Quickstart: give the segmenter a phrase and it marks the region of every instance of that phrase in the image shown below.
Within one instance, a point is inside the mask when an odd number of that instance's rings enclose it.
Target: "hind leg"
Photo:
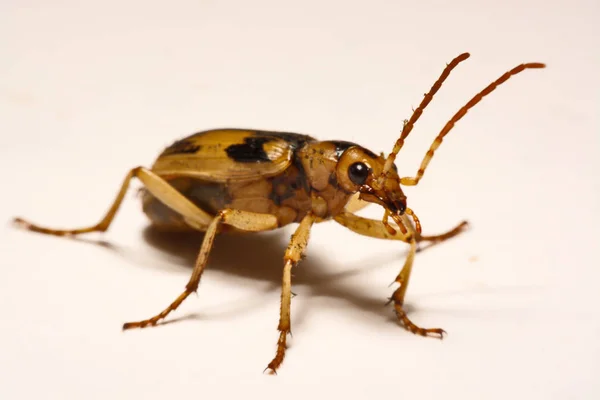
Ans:
[[[75,235],[92,232],[103,232],[107,230],[112,222],[123,200],[131,181],[134,177],[139,179],[144,185],[149,192],[170,208],[182,215],[189,224],[198,229],[203,230],[207,227],[214,217],[203,211],[185,197],[162,178],[150,170],[143,167],[136,167],[129,171],[124,180],[116,197],[105,216],[96,224],[91,226],[73,229],[52,229],[31,223],[21,218],[15,218],[14,222],[26,229],[40,233],[60,236]]]
[[[135,322],[128,322],[123,325],[123,329],[141,328],[156,325],[158,321],[165,318],[168,314],[177,309],[190,294],[197,291],[201,277],[207,262],[209,253],[212,248],[217,231],[220,224],[226,224],[245,231],[263,231],[277,228],[277,218],[269,214],[261,214],[236,210],[226,209],[221,211],[213,218],[208,227],[191,276],[183,292],[165,309],[151,318]]]

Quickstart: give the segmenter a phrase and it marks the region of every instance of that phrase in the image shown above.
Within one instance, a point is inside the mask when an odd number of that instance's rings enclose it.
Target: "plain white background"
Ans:
[[[526,399],[591,399],[600,397],[599,226],[599,4],[595,1],[307,1],[103,1],[4,1],[0,7],[0,170],[2,174],[0,293],[0,399],[267,398]],[[442,327],[450,333],[444,341],[417,337],[399,328],[385,300],[406,253],[405,245],[361,237],[331,222],[314,228],[306,260],[295,270],[291,345],[278,377],[261,374],[276,349],[282,253],[293,226],[278,234],[220,238],[199,290],[169,320],[179,320],[154,329],[120,332],[121,323],[153,316],[179,294],[187,281],[201,236],[165,238],[150,230],[133,188],[109,232],[68,240],[13,229],[9,220],[17,214],[56,228],[95,224],[112,200],[127,170],[138,165],[149,165],[164,146],[195,131],[218,127],[245,127],[303,132],[320,138],[356,141],[376,151],[389,152],[403,123],[450,59],[467,50],[473,56],[456,69],[415,128],[397,162],[402,175],[412,175],[430,143],[448,118],[474,94],[506,70],[522,62],[547,62],[548,69],[525,72],[508,82],[461,121],[440,148],[421,184],[406,191],[427,233],[440,232],[467,218],[473,228],[462,236],[418,255],[407,299],[415,322],[427,327]],[[379,219],[382,211],[373,205],[365,214]]]

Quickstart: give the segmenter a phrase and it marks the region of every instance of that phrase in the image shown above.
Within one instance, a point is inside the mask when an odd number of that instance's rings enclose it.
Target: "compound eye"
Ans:
[[[352,164],[351,164],[348,170],[348,175],[350,180],[355,184],[361,187],[366,181],[370,172],[370,170],[367,165],[361,162],[357,162]]]

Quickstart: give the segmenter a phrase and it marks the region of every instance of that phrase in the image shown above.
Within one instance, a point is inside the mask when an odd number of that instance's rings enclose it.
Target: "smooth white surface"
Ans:
[[[326,139],[351,140],[388,153],[403,123],[450,59],[466,50],[473,56],[454,71],[410,136],[397,164],[404,175],[413,175],[427,147],[448,118],[474,94],[506,70],[524,61],[547,62],[547,70],[528,71],[508,82],[460,122],[438,151],[420,186],[406,191],[428,234],[443,231],[466,217],[473,225],[468,233],[418,255],[407,299],[415,322],[427,327],[443,327],[450,334],[443,342],[414,336],[395,325],[391,308],[382,306],[405,256],[405,245],[360,237],[331,222],[314,228],[306,261],[295,271],[291,347],[278,377],[260,374],[275,351],[282,255],[291,227],[278,235],[220,238],[196,299],[192,297],[168,320],[185,319],[158,328],[121,333],[121,323],[151,316],[172,301],[187,282],[199,238],[165,241],[144,230],[147,225],[133,189],[108,233],[68,240],[17,230],[6,223],[1,229],[0,308],[0,399],[260,398],[531,399],[600,399],[599,221],[599,7],[596,1],[543,2],[311,1],[171,1],[161,6],[145,1],[10,1],[0,5],[0,116],[2,192],[1,221],[20,215],[50,226],[75,227],[96,222],[108,206],[128,168],[150,164],[162,147],[194,131],[225,126],[298,131]],[[381,210],[374,206],[364,214],[380,218]]]

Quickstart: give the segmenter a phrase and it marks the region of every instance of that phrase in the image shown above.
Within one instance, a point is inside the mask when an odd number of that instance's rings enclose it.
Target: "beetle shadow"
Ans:
[[[234,307],[225,307],[227,311],[194,313],[177,318],[172,318],[162,324],[167,324],[187,319],[219,318],[231,314],[236,314],[260,305],[267,296],[272,299],[272,293],[280,293],[283,267],[283,255],[288,244],[289,236],[280,231],[262,233],[244,234],[221,234],[217,236],[210,254],[207,269],[255,281],[262,281],[267,283],[262,296],[242,301],[237,300]],[[325,297],[344,301],[364,312],[373,313],[390,320],[396,320],[391,307],[386,307],[386,298],[371,296],[360,291],[350,283],[342,281],[346,278],[368,272],[374,268],[379,268],[390,262],[397,261],[401,267],[406,251],[388,253],[376,258],[371,258],[355,261],[340,273],[326,273],[331,260],[321,259],[317,256],[310,256],[301,261],[294,272],[293,286],[301,290],[302,297],[307,294],[310,298]],[[171,257],[180,265],[189,268],[190,272],[194,265],[204,234],[200,232],[163,232],[150,225],[143,232],[143,237],[147,244]],[[294,312],[294,324],[300,325],[308,308],[301,307]]]

